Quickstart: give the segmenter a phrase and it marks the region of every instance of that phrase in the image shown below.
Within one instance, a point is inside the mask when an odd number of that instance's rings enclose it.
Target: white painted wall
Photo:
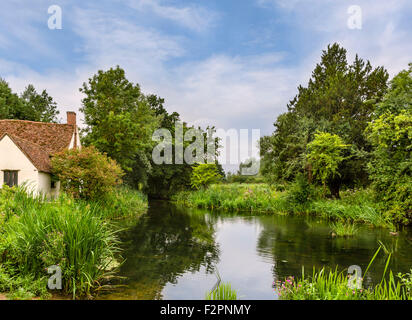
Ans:
[[[14,143],[6,134],[0,142],[0,170],[13,170],[18,170],[18,184],[20,185],[25,182],[29,185],[32,191],[37,191],[38,185],[38,171],[31,162],[24,154]],[[4,183],[4,175],[3,171],[0,172],[0,182],[2,186]]]

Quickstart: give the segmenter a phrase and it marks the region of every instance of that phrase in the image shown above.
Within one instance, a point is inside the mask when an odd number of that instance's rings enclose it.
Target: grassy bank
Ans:
[[[297,190],[293,187],[285,191],[278,191],[273,187],[266,184],[219,184],[211,186],[207,189],[196,191],[181,192],[174,196],[173,200],[178,204],[192,207],[209,209],[214,210],[224,210],[234,212],[250,212],[256,214],[309,214],[333,221],[338,221],[356,223],[365,223],[377,226],[392,226],[388,221],[383,218],[373,200],[372,195],[368,190],[346,191],[341,193],[341,199],[328,199],[322,198],[317,190],[307,191],[311,195],[305,195],[305,191]]]
[[[380,283],[369,286],[364,286],[362,278],[355,276],[348,278],[348,274],[347,269],[339,273],[338,268],[328,271],[324,268],[318,271],[314,269],[312,274],[308,276],[303,268],[301,278],[297,279],[289,277],[283,281],[277,281],[274,285],[279,299],[286,300],[412,300],[412,273],[400,274],[394,275],[392,271],[388,268],[391,258],[391,254],[388,254],[385,264],[385,268]],[[368,272],[376,257],[383,248],[381,245],[371,260],[367,268],[363,277],[367,276]]]
[[[95,202],[76,201],[64,195],[53,201],[47,201],[41,197],[34,197],[25,193],[23,189],[2,188],[0,192],[0,292],[7,292],[9,298],[25,299],[37,296],[44,298],[50,297],[50,292],[46,289],[48,280],[51,275],[46,272],[50,266],[59,266],[62,271],[62,290],[56,293],[71,294],[73,298],[89,296],[96,290],[103,287],[106,278],[111,275],[114,269],[119,263],[119,244],[116,230],[110,219],[134,215],[139,216],[147,210],[147,199],[138,192],[124,189],[120,189],[108,197]]]

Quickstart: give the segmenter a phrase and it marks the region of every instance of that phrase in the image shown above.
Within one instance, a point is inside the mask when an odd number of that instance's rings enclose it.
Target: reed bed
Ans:
[[[368,190],[363,190],[342,192],[342,199],[329,199],[321,198],[316,192],[309,198],[305,201],[296,201],[291,190],[281,191],[277,191],[275,187],[265,184],[215,184],[206,189],[195,191],[187,191],[181,192],[174,196],[172,200],[178,204],[190,207],[214,210],[221,210],[233,212],[247,212],[255,214],[307,214],[320,217],[328,220],[355,223],[364,223],[376,226],[381,226],[393,228],[392,224],[384,219],[373,201],[372,196]]]
[[[43,290],[47,284],[47,280],[50,276],[46,270],[51,266],[59,266],[62,271],[63,294],[71,294],[73,298],[90,296],[98,289],[103,287],[106,278],[112,275],[115,268],[121,261],[118,236],[119,229],[115,228],[110,219],[132,214],[140,214],[148,207],[143,196],[133,197],[134,192],[123,190],[118,190],[112,199],[101,199],[97,202],[91,203],[83,201],[76,201],[64,195],[52,201],[47,201],[42,197],[29,194],[22,188],[2,188],[0,192],[0,290],[14,294],[19,291],[26,290],[27,296],[34,295],[39,295],[43,297],[48,294]],[[25,279],[32,279],[37,286],[27,286]]]

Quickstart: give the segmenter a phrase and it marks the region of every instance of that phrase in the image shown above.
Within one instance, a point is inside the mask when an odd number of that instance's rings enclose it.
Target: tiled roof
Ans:
[[[75,131],[75,125],[36,122],[17,120],[0,120],[0,140],[7,134],[22,151],[31,160],[33,164],[39,171],[50,172],[50,156],[69,147],[71,140]]]

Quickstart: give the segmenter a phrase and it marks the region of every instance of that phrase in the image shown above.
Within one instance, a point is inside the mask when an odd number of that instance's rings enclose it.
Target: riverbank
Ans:
[[[387,227],[393,229],[394,227],[390,221],[382,216],[378,206],[374,201],[371,191],[367,190],[345,191],[341,192],[341,199],[329,199],[321,197],[320,193],[315,190],[309,191],[305,191],[290,189],[283,191],[279,191],[275,188],[266,184],[238,184],[217,184],[203,190],[181,192],[174,196],[172,200],[177,204],[195,208],[201,208],[213,210],[222,210],[232,212],[247,212],[255,214],[306,214],[334,221],[338,221],[348,223],[360,223],[369,224],[378,227]]]
[[[95,290],[105,285],[106,280],[113,276],[117,266],[121,263],[118,229],[112,220],[128,217],[139,218],[146,212],[148,205],[146,196],[136,191],[122,188],[115,191],[103,199],[92,202],[74,200],[64,195],[52,201],[47,201],[40,197],[34,197],[28,194],[21,188],[14,189],[6,188],[0,189],[0,292],[10,299],[50,299],[51,295],[47,288],[48,279],[56,273],[56,265],[61,271],[62,287],[58,294],[69,295],[73,298],[84,297],[91,297]],[[48,275],[48,269],[52,266],[52,270]]]

